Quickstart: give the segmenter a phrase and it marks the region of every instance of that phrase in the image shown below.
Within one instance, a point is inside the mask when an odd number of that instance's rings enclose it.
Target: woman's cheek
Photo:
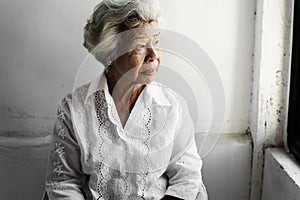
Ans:
[[[136,54],[131,55],[133,56],[129,56],[129,62],[132,66],[137,67],[142,65],[143,64],[144,56],[142,55]]]

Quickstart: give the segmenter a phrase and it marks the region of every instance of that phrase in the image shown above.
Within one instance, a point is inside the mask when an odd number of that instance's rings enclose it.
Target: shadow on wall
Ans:
[[[44,185],[45,171],[48,157],[49,145],[47,142],[41,142],[41,139],[31,139],[27,138],[21,139],[22,138],[15,139],[2,137],[4,138],[0,138],[0,156],[1,160],[0,165],[0,189],[0,199],[3,200],[41,200],[43,195]],[[26,144],[24,144],[24,140],[32,140]],[[47,138],[43,138],[43,140],[48,140]]]

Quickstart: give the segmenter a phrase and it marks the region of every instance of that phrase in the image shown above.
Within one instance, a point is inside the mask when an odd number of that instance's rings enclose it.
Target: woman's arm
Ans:
[[[169,178],[169,185],[167,189],[166,195],[168,195],[187,200],[195,200],[198,192],[205,185],[203,185],[201,173],[202,161],[197,151],[194,135],[194,128],[192,120],[188,111],[188,106],[181,97],[178,112],[181,117],[181,119],[178,125],[177,132],[175,137],[172,155],[170,163],[166,171],[166,174]],[[202,199],[206,200],[206,198]]]
[[[84,197],[82,193],[82,187],[85,181],[86,177],[82,171],[80,157],[80,151],[79,146],[74,135],[74,133],[71,116],[70,115],[70,108],[68,100],[65,97],[58,109],[57,116],[52,137],[50,148],[50,153],[48,163],[46,179],[46,189],[48,196],[50,200],[64,200],[68,199],[73,200],[84,200]]]

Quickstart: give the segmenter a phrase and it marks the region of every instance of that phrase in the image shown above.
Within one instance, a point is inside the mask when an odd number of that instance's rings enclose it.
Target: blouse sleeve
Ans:
[[[46,176],[46,189],[48,196],[49,200],[85,200],[82,192],[82,187],[85,181],[85,176],[81,170],[80,151],[79,146],[74,135],[72,120],[70,114],[70,108],[68,102],[66,98],[64,98],[61,104],[58,108],[57,114],[57,118],[55,124],[50,147],[50,151]]]
[[[187,200],[195,200],[197,195],[201,195],[205,197],[206,195],[199,194],[201,191],[206,193],[206,190],[203,191],[204,185],[203,185],[201,173],[202,161],[198,153],[194,137],[194,128],[192,120],[189,114],[187,105],[183,99],[181,98],[179,106],[179,112],[181,119],[177,129],[177,134],[175,138],[171,159],[169,166],[167,167],[166,174],[169,178],[169,185],[166,194],[172,196]],[[201,198],[201,200],[205,200],[208,198]]]

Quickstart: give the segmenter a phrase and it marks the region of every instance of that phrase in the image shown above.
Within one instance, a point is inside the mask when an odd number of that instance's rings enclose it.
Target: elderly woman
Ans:
[[[127,199],[131,200],[142,199],[183,199],[188,200],[207,199],[205,188],[202,183],[201,170],[202,162],[197,152],[192,121],[186,104],[182,97],[167,87],[154,81],[155,76],[159,69],[161,61],[161,53],[159,47],[159,33],[158,29],[159,9],[158,2],[153,0],[104,0],[95,8],[94,12],[85,27],[84,45],[106,68],[97,81],[86,84],[78,88],[71,94],[66,96],[59,107],[52,140],[46,180],[46,189],[48,198],[52,200],[67,200],[100,199],[110,200]]]

